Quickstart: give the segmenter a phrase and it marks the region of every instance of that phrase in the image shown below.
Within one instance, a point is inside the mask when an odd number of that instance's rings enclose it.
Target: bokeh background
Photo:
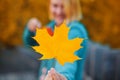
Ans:
[[[0,80],[32,80],[36,79],[38,75],[37,74],[40,62],[36,59],[41,55],[35,54],[28,49],[24,48],[23,45],[22,38],[24,29],[29,19],[33,17],[37,17],[41,22],[44,25],[48,23],[49,22],[48,15],[48,1],[46,0],[0,0],[0,51]],[[105,75],[101,72],[102,76],[106,77],[106,75],[108,76],[113,74],[106,74],[110,72],[109,71],[114,71],[111,73],[115,73],[117,74],[113,76],[113,78],[108,79],[104,78],[104,80],[120,80],[120,78],[119,78],[115,76],[120,76],[120,67],[119,63],[120,59],[119,53],[120,53],[120,15],[120,7],[119,9],[120,0],[80,0],[82,9],[83,17],[84,18],[80,21],[86,26],[86,28],[88,31],[90,39],[89,46],[93,48],[91,49],[90,47],[89,51],[92,55],[90,58],[90,55],[86,64],[88,67],[89,64],[89,68],[91,66],[93,67],[89,69],[93,71],[91,71],[87,70],[87,68],[86,69],[86,74],[90,76],[91,77],[86,79],[88,80],[92,80],[90,79],[99,80],[103,80],[103,77],[97,77],[96,73],[92,74],[94,73],[92,72],[97,70],[101,70],[96,63],[100,62],[105,64],[106,68],[113,65],[116,65],[116,67],[111,67]],[[103,56],[104,54],[108,57],[106,58],[101,58],[94,61],[98,61],[99,62],[95,62],[93,61],[91,65],[90,63],[91,58],[96,59],[96,56]],[[105,59],[107,63],[104,63]],[[95,66],[95,70],[93,70],[94,68],[94,64]],[[106,64],[110,64],[111,65],[108,65]],[[104,71],[107,69],[103,70]]]
[[[82,21],[86,27],[89,33],[90,39],[96,42],[100,42],[102,44],[107,44],[114,48],[120,48],[120,42],[119,44],[120,39],[120,35],[119,37],[120,31],[120,12],[119,5],[120,1],[118,0],[81,0],[81,4],[83,16],[83,20]],[[20,45],[22,44],[22,40],[21,38],[25,25],[30,18],[33,17],[37,17],[43,24],[43,25],[47,23],[49,21],[48,16],[48,5],[47,0],[19,0],[21,1],[13,0],[0,0],[0,32],[2,35],[0,38],[0,43],[4,45]]]

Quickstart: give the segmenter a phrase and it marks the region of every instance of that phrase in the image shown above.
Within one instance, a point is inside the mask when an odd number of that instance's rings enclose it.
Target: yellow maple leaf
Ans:
[[[79,49],[83,47],[79,45],[83,42],[83,39],[81,38],[77,38],[70,40],[68,38],[69,29],[64,22],[61,26],[57,27],[55,27],[54,34],[53,36],[50,36],[45,28],[41,29],[37,29],[36,35],[37,36],[33,37],[40,45],[41,46],[36,46],[32,48],[36,50],[36,52],[37,52],[43,55],[42,59],[41,57],[40,60],[49,59],[55,58],[61,65],[63,65],[67,62],[73,63],[74,61],[82,59],[78,57],[79,56],[74,55],[74,52]]]

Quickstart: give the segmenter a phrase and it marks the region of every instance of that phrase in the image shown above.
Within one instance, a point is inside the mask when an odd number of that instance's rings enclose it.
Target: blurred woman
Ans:
[[[84,59],[76,61],[73,64],[69,63],[67,63],[63,66],[62,66],[56,61],[54,59],[50,60],[44,60],[41,65],[43,66],[40,68],[40,74],[41,76],[41,68],[45,67],[46,67],[48,72],[45,78],[45,80],[82,80],[84,65],[85,58],[86,56],[87,42],[88,36],[85,28],[83,24],[78,21],[81,20],[82,17],[80,4],[79,0],[49,0],[49,17],[51,21],[47,26],[48,26],[47,31],[48,29],[48,32],[52,37],[54,32],[54,27],[57,26],[57,27],[61,25],[65,19],[66,21],[66,25],[67,23],[68,27],[71,27],[69,32],[68,37],[69,39],[73,39],[79,37],[79,38],[83,38],[85,39],[83,43],[82,44],[83,48],[78,50],[78,51],[75,52],[76,55]],[[26,37],[29,35],[25,35],[24,38],[24,40],[28,40],[27,39]],[[39,22],[37,24],[33,23],[33,24],[37,26]],[[33,30],[34,32],[34,36],[35,34],[35,30]],[[28,29],[26,30],[31,30],[29,29]],[[29,40],[31,40],[30,37]],[[30,44],[32,44],[31,42]]]

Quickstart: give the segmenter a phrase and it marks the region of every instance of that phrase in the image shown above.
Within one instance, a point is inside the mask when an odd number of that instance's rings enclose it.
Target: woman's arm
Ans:
[[[28,47],[32,46],[36,46],[39,45],[36,40],[32,39],[34,38],[31,38],[35,36],[35,32],[30,31],[28,28],[29,27],[26,27],[23,34],[23,41],[24,45]]]
[[[41,28],[41,24],[39,20],[36,18],[31,18],[28,22],[23,34],[23,39],[24,45],[28,47],[33,46],[37,46],[39,44],[31,37],[34,37],[36,32],[36,28]]]

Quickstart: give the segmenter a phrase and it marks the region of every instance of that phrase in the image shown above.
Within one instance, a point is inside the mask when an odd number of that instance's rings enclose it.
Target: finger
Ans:
[[[54,69],[52,69],[51,72],[52,77],[56,80],[62,80],[61,75],[60,77]]]
[[[52,77],[49,71],[48,72],[48,73],[46,77],[45,76],[45,80],[52,80]]]
[[[68,79],[64,76],[62,75],[58,75],[61,77],[61,80],[66,80]]]
[[[57,72],[56,73],[60,79],[61,80],[67,80],[65,76]]]
[[[65,77],[61,74],[60,74],[53,68],[51,68],[50,72],[52,76],[55,80],[57,79],[58,80],[67,80],[66,77]]]
[[[47,75],[44,80],[53,80],[52,76],[48,75]]]
[[[54,80],[60,80],[58,76],[57,74],[56,76],[56,71],[55,73],[54,69],[51,69],[49,73],[50,73],[53,79]]]
[[[60,80],[59,76],[55,74],[50,75],[53,77],[53,80]]]
[[[58,76],[59,80],[66,80],[61,74],[57,73],[55,74]]]

